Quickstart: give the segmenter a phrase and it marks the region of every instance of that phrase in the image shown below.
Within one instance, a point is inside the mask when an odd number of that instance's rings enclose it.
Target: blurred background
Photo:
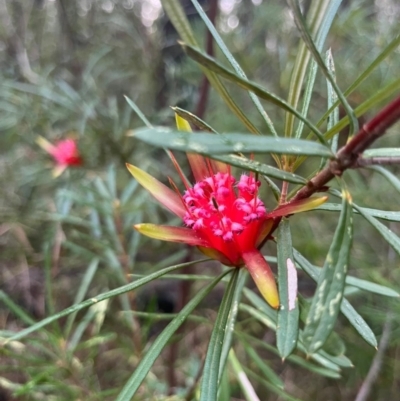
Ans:
[[[185,56],[177,42],[178,37],[157,0],[0,0],[0,290],[0,334],[7,335],[85,298],[129,282],[132,274],[147,274],[169,265],[199,258],[199,254],[182,246],[162,243],[141,237],[131,229],[133,224],[145,221],[177,223],[142,191],[126,171],[125,162],[133,163],[167,183],[166,176],[176,176],[166,154],[127,136],[128,130],[144,125],[124,99],[124,94],[133,100],[153,124],[173,126],[174,116],[170,106],[178,106],[198,115],[220,132],[246,131],[212,90],[208,93],[199,67]],[[22,343],[0,350],[0,400],[112,400],[131,373],[147,345],[166,323],[147,312],[170,313],[179,311],[197,285],[187,286],[176,280],[160,280],[133,294],[129,294],[49,326]],[[286,99],[299,37],[286,2],[278,0],[207,0],[201,1],[229,48],[250,79]],[[397,34],[399,29],[400,3],[395,0],[343,0],[325,46],[332,49],[339,87],[345,90]],[[355,368],[343,370],[341,379],[328,378],[289,362],[282,363],[275,354],[265,351],[262,355],[284,382],[288,395],[274,393],[260,385],[257,393],[265,400],[301,399],[330,401],[355,399],[376,352],[358,337],[343,319],[339,319],[338,329]],[[177,337],[181,345],[164,350],[136,400],[182,399],[188,388],[196,382],[212,326],[223,289],[221,285],[196,314],[202,323],[191,321]],[[388,310],[395,316],[390,329],[390,344],[370,399],[381,400],[398,399],[400,384],[398,301],[365,293],[354,295],[353,302],[380,338]],[[360,218],[357,222],[350,273],[400,290],[399,258],[373,228]],[[295,247],[321,267],[338,218],[336,214],[316,212],[294,217],[292,230]],[[367,170],[348,173],[348,183],[355,201],[362,206],[398,211],[397,191],[377,173]],[[64,138],[75,138],[85,164],[68,170],[57,179],[52,176],[53,161],[35,142],[39,134],[53,143]],[[398,48],[377,67],[369,78],[349,98],[355,107],[399,75],[400,57]],[[326,109],[326,81],[318,76],[309,117],[316,122]],[[207,48],[208,33],[189,0],[181,1],[200,43]],[[226,84],[230,92],[256,125],[263,125],[248,97],[239,88]],[[273,344],[275,335],[245,316],[240,324],[263,341]],[[269,104],[264,104],[279,133],[283,131],[284,113]],[[380,142],[380,147],[398,144],[398,125]],[[221,268],[213,262],[192,271],[213,275]],[[303,276],[301,291],[311,297],[314,286]],[[237,384],[232,380],[231,400],[244,399]],[[270,208],[274,207],[274,198],[266,192]],[[390,223],[391,230],[400,233],[398,223]],[[275,255],[275,246],[269,245],[265,252]],[[214,55],[224,61],[216,48]],[[372,110],[361,122],[374,115]],[[306,11],[309,2],[302,2]]]

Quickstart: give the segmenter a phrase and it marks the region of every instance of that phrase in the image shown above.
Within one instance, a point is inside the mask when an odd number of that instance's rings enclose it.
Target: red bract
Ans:
[[[38,137],[37,142],[42,148],[52,156],[56,164],[53,174],[56,176],[60,175],[67,167],[72,166],[80,166],[83,162],[78,150],[77,145],[75,140],[71,139],[60,140],[54,145],[42,137]]]
[[[183,220],[187,227],[177,227],[148,224],[139,224],[134,227],[144,235],[161,240],[185,243],[196,246],[205,254],[228,266],[237,267],[246,267],[266,301],[274,308],[279,307],[279,298],[274,277],[268,264],[258,249],[272,232],[278,217],[312,209],[325,202],[327,197],[307,199],[279,207],[272,212],[268,212],[264,204],[258,196],[259,181],[252,175],[242,175],[238,181],[231,174],[229,166],[192,154],[187,154],[196,182],[192,187],[185,179],[176,160],[172,158],[186,188],[182,196],[175,185],[171,180],[174,190],[172,190],[142,170],[132,165],[127,165],[128,169],[138,182],[145,188],[162,204]],[[178,128],[189,131],[190,127],[187,122],[177,116]]]

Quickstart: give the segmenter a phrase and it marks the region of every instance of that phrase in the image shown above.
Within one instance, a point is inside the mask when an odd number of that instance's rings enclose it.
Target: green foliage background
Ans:
[[[177,176],[166,154],[127,135],[128,131],[144,125],[123,97],[130,97],[154,125],[174,126],[172,105],[195,113],[203,73],[176,43],[178,37],[157,1],[125,0],[45,1],[4,0],[0,2],[0,300],[0,341],[63,309],[170,266],[198,259],[197,253],[183,246],[162,243],[140,236],[131,225],[142,222],[178,224],[141,189],[125,169],[125,162],[131,162],[166,182],[166,176]],[[196,275],[217,276],[223,272],[217,262],[206,262],[181,271],[195,276],[168,277],[98,303],[64,317],[35,332],[0,348],[0,394],[11,400],[114,400],[151,345],[173,316],[211,280]],[[343,317],[339,317],[335,331],[323,350],[338,358],[346,353],[354,367],[341,368],[329,359],[309,360],[298,350],[283,363],[275,350],[275,333],[256,316],[262,308],[250,282],[240,303],[234,336],[234,352],[228,356],[228,371],[222,375],[219,400],[253,400],[238,378],[243,368],[261,400],[354,400],[377,352],[363,341]],[[221,1],[217,27],[233,56],[251,79],[286,100],[300,37],[285,1],[227,1]],[[183,328],[175,333],[135,395],[135,400],[199,400],[198,379],[226,284],[219,283],[200,304]],[[344,91],[398,34],[399,7],[395,1],[358,0],[342,2],[323,49],[332,48],[338,85]],[[398,300],[348,287],[348,297],[379,339],[389,314],[391,321],[390,342],[371,395],[376,400],[396,399],[399,390]],[[366,220],[356,214],[350,274],[400,291],[399,255]],[[315,211],[290,217],[293,246],[317,266],[322,266],[338,221],[338,213]],[[356,205],[398,212],[398,166],[389,169],[395,176],[391,183],[375,170],[348,171],[345,177]],[[85,161],[83,169],[71,169],[55,180],[51,175],[51,161],[35,143],[38,134],[52,141],[69,136],[76,138]],[[396,78],[400,67],[400,56],[397,47],[347,99],[355,108]],[[246,130],[212,89],[204,120],[220,132],[237,132]],[[316,122],[327,108],[326,79],[318,73],[308,118]],[[226,82],[230,93],[257,128],[265,125],[244,90]],[[207,30],[188,0],[185,4],[199,44],[205,43]],[[284,112],[271,104],[263,103],[279,134],[284,132]],[[316,285],[300,271],[300,287],[304,311]],[[398,146],[398,123],[379,143],[379,147]],[[318,167],[319,160],[300,167],[298,173],[306,176]],[[276,205],[272,193],[264,189],[264,198],[271,209]],[[369,110],[360,120],[361,125],[388,101]],[[273,257],[278,253],[274,244],[267,244],[264,253]],[[398,220],[387,223],[395,234],[399,232]],[[273,157],[262,155],[262,162],[274,165]],[[344,144],[347,132],[342,132],[338,140]],[[216,58],[224,62],[221,52],[216,49]],[[178,160],[185,164],[184,155],[177,154]],[[236,280],[244,286],[243,276]]]

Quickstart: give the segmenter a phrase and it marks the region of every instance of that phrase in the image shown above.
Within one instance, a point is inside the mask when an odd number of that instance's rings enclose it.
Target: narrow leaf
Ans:
[[[388,182],[395,188],[397,192],[400,192],[400,182],[399,178],[392,173],[386,169],[380,166],[371,166],[373,167],[369,167],[369,169],[377,172],[387,179]]]
[[[185,306],[179,313],[168,325],[153,343],[130,377],[122,390],[117,397],[115,401],[130,401],[136,392],[153,365],[155,361],[172,336],[197,306],[211,291],[225,275],[231,271],[227,270],[196,294]]]
[[[299,309],[297,297],[297,272],[294,263],[290,227],[288,219],[283,218],[278,228],[277,246],[278,260],[278,275],[279,293],[281,304],[278,314],[277,335],[277,345],[281,358],[284,359],[290,354],[296,346],[299,328]]]
[[[367,342],[374,347],[376,346],[377,342],[376,338],[374,334],[371,329],[362,317],[355,310],[348,301],[344,298],[342,301],[340,310],[348,319],[350,324],[353,326],[364,339]],[[320,269],[312,265],[298,252],[294,251],[296,261],[299,265],[314,281],[318,282],[320,274]],[[348,278],[350,278],[346,276],[346,284]]]
[[[248,378],[235,354],[234,350],[232,349],[229,354],[229,360],[237,377],[240,386],[245,397],[246,401],[260,401],[260,400],[255,391],[253,386]]]
[[[303,121],[305,125],[309,127],[314,134],[319,138],[322,143],[326,143],[320,131],[310,121],[305,118],[289,104],[284,100],[266,90],[257,84],[237,75],[220,64],[214,59],[197,49],[187,44],[181,44],[184,50],[188,55],[190,57],[210,71],[212,71],[217,74],[243,88],[252,92],[260,98],[268,101],[276,105],[297,117],[299,120]]]
[[[183,41],[197,48],[198,45],[185,12],[179,0],[160,0],[166,13]],[[258,133],[258,129],[254,125],[248,118],[246,114],[239,108],[222,83],[217,75],[210,71],[204,68],[201,69],[209,81],[212,87],[215,89],[231,110],[237,117],[247,128],[251,132]]]
[[[358,209],[362,209],[363,211],[371,216],[381,219],[396,222],[400,222],[400,212],[395,212],[375,209],[367,208],[362,208],[358,207]],[[336,212],[340,212],[342,208],[341,204],[330,203],[326,203],[313,210],[333,211]],[[354,208],[354,202],[353,204],[353,212],[359,214],[358,210]]]
[[[220,49],[236,72],[240,76],[247,79],[246,74],[235,59],[224,42],[213,24],[206,14],[197,0],[191,0],[196,9],[206,25],[210,33],[211,33]],[[271,133],[276,137],[278,136],[276,131],[271,120],[263,108],[258,98],[251,92],[249,92],[249,96],[264,120]]]
[[[368,149],[364,151],[362,155],[364,158],[377,157],[400,157],[400,148],[377,148],[373,149]]]
[[[235,325],[238,312],[243,289],[246,283],[248,276],[246,269],[240,269],[239,274],[238,281],[236,287],[235,292],[233,296],[232,307],[229,314],[226,327],[224,343],[221,351],[221,355],[219,371],[219,377],[218,381],[219,383],[224,372],[226,363],[231,346],[232,342]]]
[[[349,119],[350,125],[350,135],[355,134],[358,130],[358,121],[354,112],[347,100],[337,85],[335,81],[330,72],[326,66],[313,40],[307,27],[307,25],[301,12],[298,0],[288,0],[289,3],[294,14],[295,21],[301,35],[308,48],[324,74],[329,81],[335,91],[343,106]]]
[[[217,399],[218,386],[219,370],[221,362],[221,356],[223,345],[225,338],[225,332],[227,325],[228,317],[231,310],[239,272],[239,269],[235,268],[228,285],[225,290],[224,296],[222,300],[214,326],[208,347],[203,372],[203,376],[201,384],[200,396],[199,401],[209,401]]]
[[[18,332],[18,333],[6,340],[6,343],[11,341],[18,340],[39,329],[63,317],[91,306],[106,299],[112,298],[136,289],[147,283],[175,270],[204,261],[209,259],[201,259],[203,260],[189,262],[168,267],[136,281],[98,295],[94,298],[88,299],[80,303],[67,308],[62,311],[39,322],[25,329]]]
[[[314,141],[308,141],[300,139],[282,138],[262,137],[239,133],[229,133],[217,135],[211,134],[207,132],[197,132],[196,135],[188,135],[181,132],[164,127],[156,127],[154,128],[142,128],[134,131],[134,137],[154,146],[167,148],[180,151],[197,153],[205,155],[225,154],[238,152],[249,153],[267,153],[318,156],[333,157],[333,153],[325,146]]]
[[[400,238],[392,231],[383,224],[376,219],[370,215],[364,210],[356,205],[354,205],[354,208],[373,226],[392,247],[399,256],[400,254]]]
[[[352,242],[352,213],[351,198],[349,192],[343,192],[342,201],[342,210],[337,228],[322,271],[318,280],[318,284],[306,322],[303,340],[308,352],[314,353],[322,347],[333,328],[335,322],[339,311],[343,295],[350,251]]]

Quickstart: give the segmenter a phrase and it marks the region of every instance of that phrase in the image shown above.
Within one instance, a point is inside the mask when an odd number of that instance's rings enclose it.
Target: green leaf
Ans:
[[[364,339],[368,343],[375,348],[377,347],[377,341],[375,335],[365,321],[354,308],[346,298],[342,299],[341,311],[346,317],[353,326]]]
[[[94,276],[97,270],[99,262],[99,258],[95,258],[89,265],[87,269],[79,287],[75,295],[74,304],[79,304],[84,298],[86,294]],[[69,315],[65,325],[64,334],[65,338],[68,338],[71,329],[77,313],[76,312]]]
[[[125,99],[129,105],[134,111],[141,120],[148,128],[152,128],[152,124],[150,122],[146,117],[144,114],[136,104],[136,103],[131,100],[130,98],[125,95],[124,94]]]
[[[334,378],[340,378],[340,370],[337,365],[331,364],[333,369],[318,366],[303,358],[297,355],[291,354],[287,359],[287,361],[294,363],[309,370],[310,371],[327,377]],[[279,353],[273,346],[269,344],[264,341],[249,335],[245,333],[241,333],[235,332],[241,341],[246,340],[251,344],[255,344],[265,349],[270,352],[274,353],[278,355]],[[319,355],[317,354],[310,356],[314,359]]]
[[[225,333],[227,326],[228,317],[231,311],[239,272],[239,269],[235,268],[233,272],[232,276],[226,289],[220,306],[215,324],[213,329],[208,347],[204,365],[199,401],[209,401],[218,399],[217,398],[219,373],[223,344],[225,340]]]
[[[314,21],[318,22],[321,18],[323,16],[320,29],[319,30],[315,41],[318,51],[321,51],[334,18],[342,0],[335,0],[333,1],[314,1],[312,6],[319,6],[319,9],[314,15],[313,21],[310,26],[314,25],[313,30],[314,31],[316,27]],[[315,60],[312,60],[310,65],[309,74],[303,97],[302,115],[305,116],[307,115],[313,91],[317,70],[317,64]],[[299,97],[301,91],[298,90],[302,88],[301,82],[296,82],[294,77],[291,85],[297,85],[297,97]],[[300,122],[296,131],[295,137],[300,137],[304,124]],[[297,64],[302,62],[300,53],[298,53],[293,71],[298,70]],[[308,51],[303,40],[299,46],[300,51]],[[328,103],[333,96],[330,93],[328,85]],[[307,65],[301,67],[306,69]],[[285,132],[286,136],[290,136],[286,132]],[[309,59],[309,54],[306,55]]]
[[[335,80],[326,66],[313,40],[307,27],[307,25],[301,12],[298,0],[288,0],[289,3],[293,12],[295,21],[301,35],[308,48],[324,74],[332,86],[341,102],[348,116],[350,124],[350,135],[355,134],[358,130],[358,121],[354,112],[347,100],[337,85]]]
[[[246,352],[260,370],[266,379],[274,385],[284,390],[284,383],[280,378],[268,364],[259,356],[257,352],[250,344],[243,340],[242,344]]]
[[[400,222],[400,212],[394,212],[374,209],[368,208],[363,208],[357,207],[362,210],[366,213],[374,217],[390,221]],[[342,208],[341,204],[330,203],[326,203],[312,210],[314,211],[318,210],[329,211],[340,212]],[[354,202],[353,204],[353,212],[359,214],[358,210],[354,210]]]
[[[313,141],[306,141],[301,139],[279,138],[252,136],[247,134],[239,133],[227,133],[218,135],[196,131],[196,135],[188,135],[184,132],[170,129],[165,127],[156,127],[154,128],[142,128],[134,131],[134,137],[154,146],[166,148],[181,151],[197,153],[205,155],[223,154],[239,152],[248,153],[265,153],[286,154],[333,157],[333,155],[329,148]]]
[[[13,299],[7,295],[3,290],[0,290],[0,301],[2,301],[12,313],[14,313],[20,320],[26,324],[31,324],[31,325],[35,324],[35,321],[28,313],[12,300]]]
[[[9,338],[6,342],[18,340],[39,329],[59,319],[72,313],[74,313],[91,306],[106,299],[108,299],[123,294],[136,289],[149,282],[173,271],[190,265],[208,260],[209,259],[201,259],[203,260],[189,262],[168,267],[159,271],[149,275],[132,283],[127,284],[113,290],[100,294],[93,298],[84,301],[80,303],[67,308],[62,311],[39,322],[21,331]]]
[[[390,297],[400,297],[400,294],[396,291],[392,289],[385,286],[351,276],[346,276],[346,284],[356,287],[362,290]]]
[[[247,77],[245,73],[233,56],[223,41],[221,37],[215,27],[210,20],[207,15],[202,8],[197,0],[191,0],[196,9],[206,25],[209,31],[212,35],[220,49],[236,72],[240,77],[247,79]],[[276,131],[271,120],[268,115],[263,108],[258,98],[251,92],[249,92],[249,96],[256,107],[262,117],[271,133],[276,137],[278,136]]]
[[[305,118],[286,101],[271,93],[255,83],[237,75],[220,64],[217,61],[206,54],[191,46],[186,44],[182,44],[183,49],[188,55],[190,57],[210,71],[212,71],[241,87],[252,92],[260,98],[268,101],[276,105],[297,117],[300,120],[304,122],[319,139],[322,143],[327,144],[321,132],[310,121]]]
[[[278,318],[278,312],[267,304],[265,300],[256,294],[251,290],[247,288],[246,287],[243,291],[245,296],[250,302],[253,306],[268,317],[275,326]]]
[[[342,202],[342,210],[337,228],[322,271],[318,279],[318,284],[309,313],[307,317],[303,338],[306,348],[309,353],[314,353],[321,348],[332,330],[338,314],[343,296],[345,285],[345,279],[347,271],[352,240],[352,211],[350,194],[343,191]]]
[[[392,247],[399,256],[400,254],[400,238],[392,231],[383,224],[356,205],[354,207],[372,226],[377,229],[382,236]]]
[[[264,385],[269,391],[274,393],[278,395],[278,399],[280,400],[295,401],[304,401],[302,400],[291,396],[279,387],[267,381],[262,377],[256,374],[251,370],[245,367],[244,368],[244,372],[248,374],[251,378],[252,377],[260,383]],[[257,401],[257,399],[252,399],[249,401]]]
[[[270,316],[269,316],[253,307],[244,304],[240,304],[240,310],[247,312],[248,314],[252,316],[266,326],[276,331],[276,320],[271,319]]]
[[[376,338],[374,334],[368,325],[365,321],[351,305],[347,300],[348,299],[343,298],[340,308],[341,312],[346,316],[350,323],[358,332],[364,339],[367,342],[374,347],[375,347],[377,343]],[[312,265],[298,252],[294,249],[294,254],[296,261],[299,265],[314,281],[319,282],[320,272],[318,268]],[[346,277],[346,283],[348,278]]]
[[[310,53],[305,45],[304,41],[300,41],[298,48],[296,52],[297,56],[292,71],[291,78],[289,87],[288,102],[292,107],[297,109],[299,99],[303,89],[303,83],[310,58]],[[315,0],[310,2],[309,16],[309,22],[314,36],[319,28],[324,15],[326,16],[326,10],[330,1],[324,0],[325,1]],[[287,113],[286,116],[284,132],[286,137],[292,136],[292,134],[294,123],[294,119],[292,114]],[[312,86],[312,78],[308,80],[308,87],[306,88],[306,94]],[[303,102],[307,103],[307,93]]]
[[[181,325],[197,306],[211,291],[225,275],[231,272],[231,269],[224,272],[213,281],[197,293],[179,313],[168,325],[153,343],[132,374],[116,399],[116,401],[130,401],[138,389],[140,385],[150,370],[157,358],[172,336]]]
[[[372,108],[378,105],[391,96],[397,93],[400,88],[400,78],[398,78],[384,86],[383,88],[377,91],[371,96],[357,107],[354,111],[356,116],[359,117],[363,115]],[[324,133],[324,138],[328,140],[335,136],[338,133],[348,126],[349,120],[347,116],[342,119],[330,129]],[[304,156],[299,156],[294,165],[293,170],[294,172],[307,158]],[[321,118],[317,124],[317,126],[321,126],[322,124],[332,111],[333,109],[328,112]],[[308,140],[311,137],[312,133],[307,136]]]
[[[166,13],[183,41],[197,48],[198,46],[197,42],[192,31],[184,10],[179,0],[160,0]],[[240,109],[229,94],[217,75],[209,70],[202,68],[203,73],[205,74],[211,85],[215,89],[231,110],[246,127],[251,132],[258,133],[258,129],[254,125],[248,118],[244,112]]]
[[[368,149],[364,151],[362,155],[364,158],[379,157],[400,157],[400,148],[377,148],[373,149]]]
[[[297,272],[294,264],[294,260],[292,248],[292,242],[289,221],[288,219],[283,218],[278,228],[277,246],[278,260],[278,274],[279,294],[281,306],[278,313],[277,336],[277,345],[280,355],[283,360],[290,354],[296,346],[299,328],[299,307],[297,297]]]
[[[260,401],[260,400],[255,391],[242,366],[237,358],[235,353],[233,349],[231,349],[229,355],[229,361],[231,365],[236,376],[242,391],[246,400],[247,401]]]
[[[386,169],[380,166],[371,166],[373,167],[369,167],[369,169],[377,172],[387,179],[390,184],[396,189],[396,191],[400,192],[400,180],[392,173]]]
[[[243,289],[246,283],[248,277],[248,273],[246,269],[242,268],[239,272],[238,280],[233,297],[232,306],[227,321],[224,341],[221,353],[219,372],[219,377],[218,382],[220,382],[225,369],[226,362],[228,358],[229,352],[231,348],[232,341],[237,315],[239,309],[239,305],[242,294]]]

